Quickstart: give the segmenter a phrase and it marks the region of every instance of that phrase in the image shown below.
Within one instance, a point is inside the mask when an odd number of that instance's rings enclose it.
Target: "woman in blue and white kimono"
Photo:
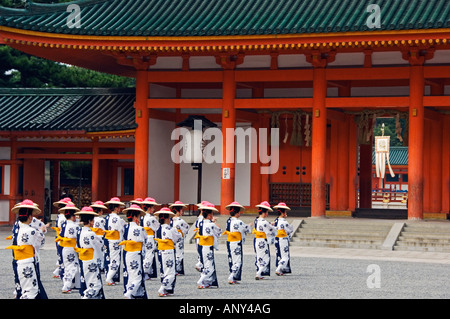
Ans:
[[[104,217],[103,218],[103,213],[108,210],[102,201],[96,201],[90,205],[94,212],[99,215],[94,217],[94,224],[91,229],[97,236],[101,241],[103,245],[101,250],[95,250],[95,258],[99,264],[100,270],[103,273],[105,270],[105,259],[106,253],[105,255],[106,250],[104,237],[105,233],[105,229],[106,221]]]
[[[123,261],[124,271],[123,275],[124,279],[124,298],[129,299],[147,299],[147,295],[145,287],[144,271],[143,266],[143,255],[142,250],[147,238],[146,232],[142,226],[140,226],[141,216],[145,213],[137,204],[132,204],[129,208],[123,209],[127,216],[128,223],[124,228],[123,241],[119,244],[124,246],[123,253]]]
[[[63,274],[62,259],[62,246],[59,245],[59,242],[56,242],[57,262],[56,261],[57,267],[53,273],[53,278],[57,278],[58,279],[62,278]],[[64,211],[61,211],[57,216],[55,224],[55,227],[51,227],[56,233],[55,238],[58,236],[61,230],[62,224],[66,222],[66,217],[65,219]],[[58,201],[53,203],[53,206],[59,209],[66,206],[67,203],[71,203],[71,199],[68,197],[64,197],[66,198],[61,199]]]
[[[218,250],[218,238],[221,236],[222,232],[221,228],[215,223],[215,219],[213,213],[218,211],[212,203],[207,203],[201,207],[203,218],[199,223],[198,228],[198,232],[196,236],[198,240],[198,250],[202,265],[203,265],[200,278],[197,283],[197,288],[201,289],[208,288],[218,288],[218,283],[215,264],[214,254],[214,250]]]
[[[203,268],[202,262],[201,261],[201,257],[199,252],[199,248],[198,246],[199,240],[196,236],[198,233],[198,228],[201,221],[202,223],[204,216],[203,218],[202,211],[202,206],[210,202],[207,201],[201,201],[203,202],[197,204],[197,209],[199,213],[196,220],[194,224],[194,230],[193,230],[195,233],[194,237],[196,245],[197,257],[197,262],[195,266],[195,269],[199,272],[201,272]]]
[[[184,275],[184,240],[189,230],[189,224],[181,218],[183,214],[183,209],[187,206],[180,201],[176,201],[174,204],[170,205],[170,208],[175,215],[171,220],[171,226],[175,228],[182,236],[175,242],[176,272],[177,275]]]
[[[155,239],[158,244],[158,257],[160,265],[160,269],[161,285],[158,291],[158,296],[163,297],[173,295],[176,281],[176,267],[175,244],[182,236],[175,227],[170,226],[171,218],[176,215],[167,208],[163,208],[154,214],[159,218],[160,227],[155,234]]]
[[[90,207],[83,207],[81,211],[75,214],[79,215],[83,226],[77,235],[77,246],[74,250],[77,252],[80,263],[80,277],[81,281],[80,294],[82,299],[105,299],[105,298],[101,276],[100,267],[96,258],[96,251],[101,251],[103,247],[103,240],[97,236],[91,228],[94,224],[94,217],[99,215]]]
[[[104,238],[105,246],[105,256],[106,254],[105,263],[106,277],[105,281],[108,286],[113,286],[120,282],[120,272],[122,253],[122,246],[118,245],[122,241],[124,229],[126,222],[119,215],[122,209],[125,205],[118,197],[112,197],[109,201],[105,202],[110,212],[105,218],[105,234]]]
[[[30,200],[27,199],[17,205],[12,210],[13,213],[18,213],[18,219],[13,230],[12,240],[14,244],[5,248],[13,250],[13,261],[12,263],[16,286],[15,287],[15,299],[46,299],[48,298],[40,279],[39,260],[39,249],[44,245],[45,239],[46,225],[42,224],[40,229],[31,226],[34,219],[33,215],[38,215],[42,211]]]
[[[55,240],[62,248],[62,253],[61,251],[63,274],[62,280],[63,282],[62,293],[71,293],[73,289],[80,289],[80,273],[78,256],[75,251],[77,234],[79,230],[79,225],[75,222],[76,218],[75,213],[80,210],[72,203],[68,203],[67,205],[59,209],[59,212],[63,211],[66,218],[66,222],[62,224],[60,233]]]
[[[284,203],[282,202],[275,206],[274,207],[278,214],[278,216],[275,221],[274,225],[277,229],[277,232],[275,240],[276,256],[276,274],[281,276],[287,273],[291,273],[290,261],[289,244],[291,238],[293,233],[293,227],[286,221],[287,213],[290,208]]]
[[[157,247],[155,239],[154,241],[155,232],[159,229],[160,225],[157,219],[152,215],[155,211],[155,206],[159,206],[161,204],[156,203],[155,199],[148,197],[142,201],[143,209],[146,212],[141,222],[141,226],[143,226],[147,234],[147,240],[144,249],[144,267],[145,279],[148,280],[152,278],[157,278],[157,266],[156,262],[157,256]]]
[[[273,240],[276,235],[276,228],[264,219],[268,216],[268,213],[273,211],[267,201],[265,201],[260,204],[255,206],[259,208],[258,209],[259,217],[255,219],[254,228],[252,232],[255,236],[254,241],[255,261],[256,271],[255,279],[258,280],[264,279],[265,276],[270,276],[270,249],[269,244],[273,243]]]
[[[227,221],[225,232],[221,235],[227,235],[227,243],[228,259],[229,271],[228,284],[234,284],[239,283],[241,280],[243,253],[243,245],[246,235],[251,232],[251,225],[247,225],[239,219],[241,213],[245,208],[237,202],[233,202],[226,207],[229,212],[230,216]]]

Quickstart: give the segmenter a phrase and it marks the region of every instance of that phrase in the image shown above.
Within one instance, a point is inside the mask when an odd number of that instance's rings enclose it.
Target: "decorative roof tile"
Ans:
[[[134,104],[135,100],[135,89],[0,89],[0,131],[72,130],[83,130],[89,132],[129,130],[136,129]]]
[[[44,4],[30,3],[26,9],[20,10],[0,7],[0,26],[51,33],[109,36],[163,36],[167,37],[206,36],[301,34],[363,31],[433,29],[450,27],[450,0],[332,0],[176,0],[79,0],[68,3],[78,5],[81,10],[80,28],[70,27],[67,22],[70,14],[67,9],[68,4]],[[368,12],[369,4],[378,4],[381,11],[381,28],[369,28],[367,21],[372,12]]]

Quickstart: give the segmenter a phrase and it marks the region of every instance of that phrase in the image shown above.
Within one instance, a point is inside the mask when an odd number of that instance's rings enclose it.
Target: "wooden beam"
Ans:
[[[246,70],[236,71],[236,82],[280,82],[303,81],[313,81],[313,69],[296,69],[282,70],[278,69],[276,70]]]
[[[92,154],[71,154],[63,153],[65,154],[45,153],[18,153],[16,158],[23,159],[50,159],[71,160],[90,160],[93,158]]]
[[[148,80],[149,83],[190,83],[213,82],[223,82],[223,74],[221,70],[201,71],[191,71],[151,71],[147,72]]]
[[[312,98],[260,98],[262,99],[257,98],[253,99],[235,99],[235,107],[238,109],[291,109],[308,108],[312,108]]]
[[[326,98],[326,104],[327,108],[348,108],[371,107],[393,108],[400,107],[407,107],[409,104],[409,96],[402,97],[388,96],[382,96],[380,97],[348,97]]]
[[[65,141],[61,142],[45,141],[19,141],[16,145],[20,148],[66,148],[77,149],[84,148],[82,149],[89,148],[93,148],[93,142],[73,142]],[[98,145],[99,148],[133,148],[135,143],[131,142],[99,142]]]
[[[391,67],[369,68],[337,68],[327,69],[326,76],[328,81],[360,80],[377,80],[400,79],[409,79],[409,66],[405,67]]]
[[[148,99],[147,104],[148,108],[155,109],[159,108],[162,109],[172,108],[177,109],[189,108],[222,109],[222,99]]]

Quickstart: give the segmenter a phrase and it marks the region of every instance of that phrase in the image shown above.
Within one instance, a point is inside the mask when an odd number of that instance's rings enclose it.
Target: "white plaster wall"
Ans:
[[[202,189],[201,200],[206,200],[216,205],[220,205],[221,177],[221,163],[213,163],[209,164],[203,163],[202,168]],[[249,157],[247,154],[245,163],[239,163],[235,162],[235,200],[244,205],[250,205],[250,189],[251,185],[250,174],[251,164],[249,161]],[[197,171],[193,169],[190,163],[180,163],[180,200],[185,203],[189,203],[193,204],[197,203],[197,184],[198,178]],[[245,152],[248,154],[248,149],[250,144],[247,140]],[[221,143],[219,143],[217,151],[221,153]],[[234,155],[237,156],[237,152],[243,150],[237,150]],[[248,127],[248,125],[243,127],[244,129]]]
[[[172,122],[154,119],[149,119],[149,175],[148,196],[155,198],[158,203],[166,203],[173,202],[174,192],[174,164],[171,158],[171,150],[174,145],[174,141],[171,140],[171,134],[174,128],[174,123]]]
[[[0,147],[0,160],[10,160],[11,158],[11,148],[9,147]]]
[[[11,166],[10,165],[6,165],[4,166],[3,177],[3,195],[10,195],[10,170]]]
[[[0,222],[8,222],[9,220],[9,201],[7,200],[0,200]]]

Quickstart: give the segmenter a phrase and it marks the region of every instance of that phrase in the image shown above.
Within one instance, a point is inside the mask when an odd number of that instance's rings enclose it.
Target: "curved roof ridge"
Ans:
[[[39,4],[31,2],[26,9],[9,9],[0,7],[0,26],[51,33],[107,36],[111,35],[144,36],[154,37],[161,36],[197,36],[208,35],[213,36],[311,34],[334,32],[342,33],[356,31],[363,32],[401,30],[417,30],[450,28],[450,0],[440,0],[437,11],[436,1],[406,0],[385,0],[379,4],[381,12],[381,28],[371,28],[366,24],[372,13],[368,8],[372,0],[335,0],[334,3],[321,0],[299,0],[294,6],[291,0],[278,0],[274,2],[267,0],[253,0],[246,2],[239,0],[218,0],[212,5],[209,0],[147,0],[76,0],[71,2],[55,4]],[[70,13],[65,13],[69,4],[78,4],[81,10],[81,28],[72,28],[65,23]],[[139,8],[140,12],[136,12],[133,8]],[[140,18],[136,19],[136,13]]]

